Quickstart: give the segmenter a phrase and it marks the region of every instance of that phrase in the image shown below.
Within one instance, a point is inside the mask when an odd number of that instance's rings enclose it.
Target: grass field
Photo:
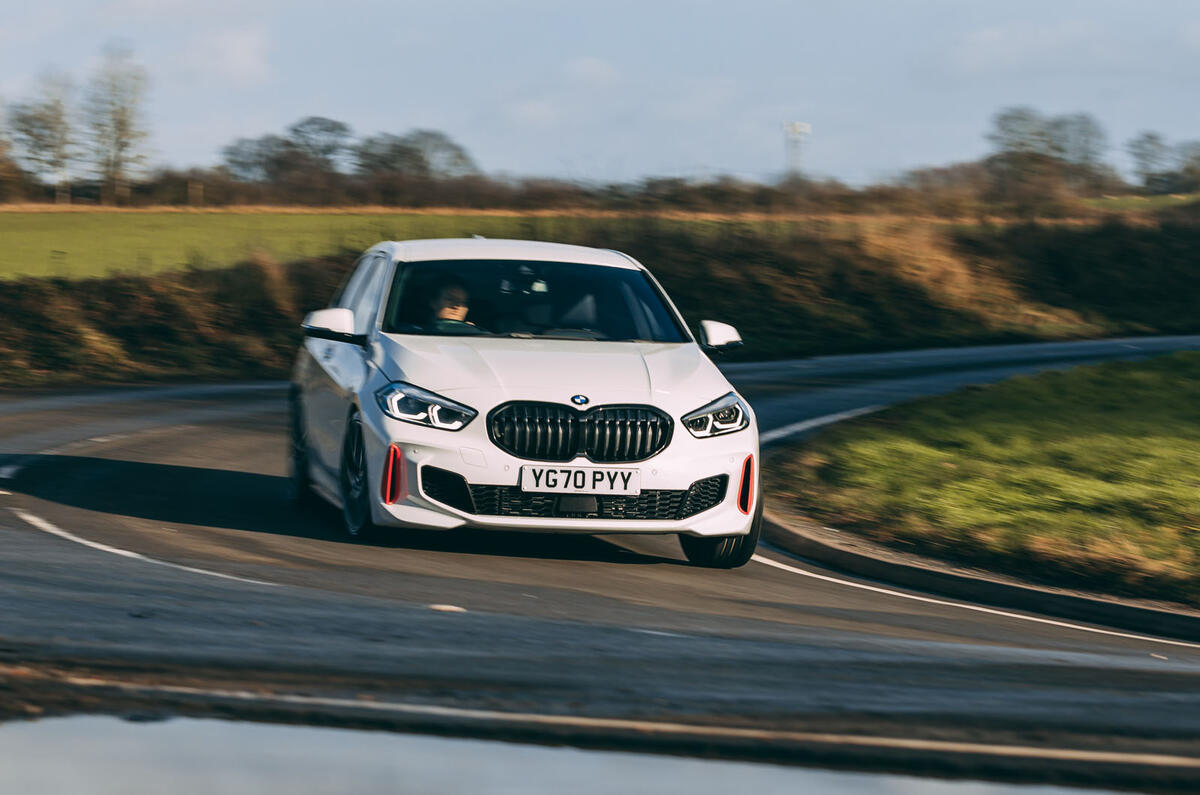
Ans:
[[[1151,212],[1181,206],[1200,201],[1200,194],[1169,194],[1167,195],[1141,196],[1115,196],[1081,200],[1084,204],[1094,209],[1115,212]]]
[[[0,212],[0,276],[64,276],[75,278],[121,273],[149,273],[190,267],[225,267],[259,256],[288,261],[361,250],[381,240],[481,235],[501,237],[571,237],[589,220],[569,217],[520,218],[509,215],[372,214],[328,212],[314,213],[256,212],[203,213],[169,212]]]
[[[853,230],[897,223],[889,217],[794,217],[673,213],[645,217],[599,212],[429,210],[408,212],[318,208],[241,208],[195,211],[185,209],[131,210],[38,207],[27,210],[0,205],[0,279],[26,277],[88,278],[119,274],[147,274],[191,268],[221,268],[259,257],[284,262],[357,253],[381,240],[479,236],[572,242],[594,239],[619,228],[626,238],[647,222],[659,230],[678,230],[700,240],[732,230],[750,228],[763,239],[777,239],[816,225]]]
[[[919,401],[834,429],[813,442],[776,451],[763,468],[771,489],[788,509],[900,548],[1061,583],[1084,584],[1104,591],[1167,598],[1200,605],[1200,402],[1200,353],[1183,353],[1139,363],[1115,363],[1019,378],[997,385]]]
[[[589,240],[615,231],[626,241],[645,225],[685,232],[688,237],[702,239],[734,230],[748,231],[766,241],[786,240],[798,231],[824,230],[850,236],[906,227],[967,231],[980,228],[976,220],[925,218],[880,215],[782,216],[753,213],[729,214],[670,212],[648,215],[577,211],[473,211],[469,210],[373,211],[369,208],[238,208],[193,211],[186,208],[134,210],[102,208],[0,205],[0,279],[27,276],[81,278],[132,273],[145,274],[189,268],[227,267],[259,256],[282,262],[358,252],[380,240],[482,236],[571,242]],[[1090,221],[1058,220],[1054,225],[1095,225]]]

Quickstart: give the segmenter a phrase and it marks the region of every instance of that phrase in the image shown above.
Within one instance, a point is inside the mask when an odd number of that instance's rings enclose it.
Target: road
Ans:
[[[946,743],[966,744],[971,768],[1030,771],[1030,754],[1054,769],[1063,752],[1096,753],[1076,766],[1093,771],[1175,769],[1162,755],[1200,757],[1200,646],[1013,613],[987,611],[837,574],[768,548],[743,569],[716,572],[687,566],[673,538],[405,532],[373,546],[342,539],[332,511],[299,512],[285,501],[285,420],[282,384],[0,396],[0,674],[0,714],[48,710],[156,709],[202,713],[203,690],[295,695],[267,707],[246,695],[240,715],[287,719],[355,722],[353,704],[397,704],[396,725],[456,732],[455,720],[519,711],[530,725],[592,720],[587,731],[615,746],[664,722],[791,733],[880,739],[840,755],[818,740],[820,761],[875,763],[954,769]],[[1200,336],[844,356],[726,367],[757,410],[763,431],[1043,368],[1200,347]],[[1015,767],[986,748],[1034,748]],[[702,746],[737,756],[736,746],[702,736]],[[113,681],[143,685],[113,695]]]

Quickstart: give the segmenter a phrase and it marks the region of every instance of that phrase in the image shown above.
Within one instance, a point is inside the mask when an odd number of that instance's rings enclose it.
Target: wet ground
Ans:
[[[830,771],[763,764],[375,732],[175,718],[165,722],[129,722],[109,717],[74,717],[0,725],[0,779],[9,793],[90,793],[97,795],[257,795],[270,792],[291,795],[335,795],[339,793],[418,793],[422,795],[598,795],[655,793],[789,795],[802,792],[845,795],[1056,795],[1105,791]]]

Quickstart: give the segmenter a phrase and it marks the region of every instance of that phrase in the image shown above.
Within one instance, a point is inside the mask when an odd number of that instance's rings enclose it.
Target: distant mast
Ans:
[[[813,131],[810,123],[795,121],[784,124],[786,164],[787,176],[791,178],[799,178],[802,173],[802,151],[804,139]]]

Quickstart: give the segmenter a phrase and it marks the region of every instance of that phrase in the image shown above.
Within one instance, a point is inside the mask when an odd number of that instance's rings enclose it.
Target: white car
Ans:
[[[614,251],[558,244],[481,238],[384,242],[366,251],[330,307],[308,315],[290,394],[292,490],[302,500],[315,492],[341,508],[346,531],[355,537],[387,528],[480,528],[541,532],[678,534],[685,555],[694,564],[730,568],[748,562],[759,539],[762,513],[757,426],[753,412],[705,353],[742,343],[734,328],[703,320],[698,343],[651,273],[633,258]]]

